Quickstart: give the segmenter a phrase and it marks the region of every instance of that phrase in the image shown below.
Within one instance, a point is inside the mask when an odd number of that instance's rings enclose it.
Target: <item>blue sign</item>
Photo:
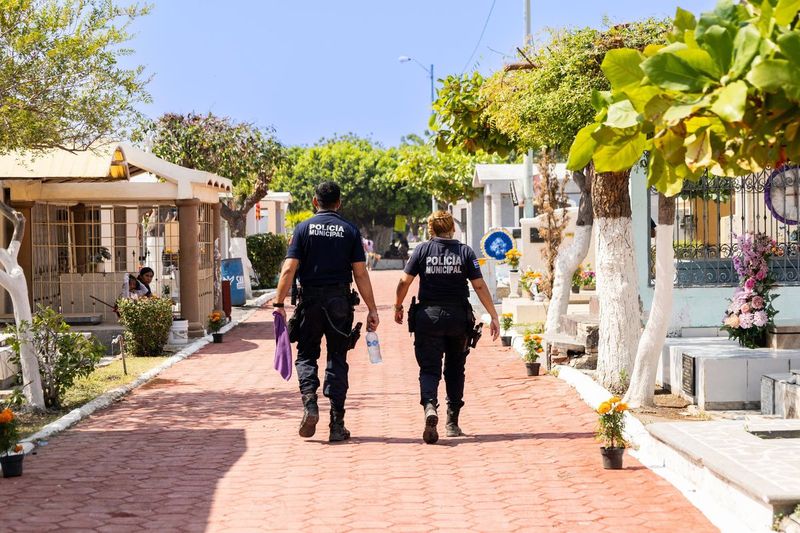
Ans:
[[[485,257],[492,258],[498,260],[504,260],[507,252],[515,247],[513,236],[507,230],[500,228],[494,228],[485,234],[481,241],[481,249]]]

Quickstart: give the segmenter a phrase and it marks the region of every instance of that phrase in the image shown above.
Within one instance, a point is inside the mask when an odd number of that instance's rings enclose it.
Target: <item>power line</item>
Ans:
[[[478,49],[483,38],[492,14],[494,8],[497,0],[493,0],[481,32],[478,40],[469,58],[462,69],[462,75],[470,65],[473,58]]]

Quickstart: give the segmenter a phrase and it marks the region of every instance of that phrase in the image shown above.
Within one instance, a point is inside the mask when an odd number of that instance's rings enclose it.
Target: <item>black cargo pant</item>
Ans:
[[[302,317],[298,325],[297,357],[295,362],[301,394],[316,393],[320,383],[318,375],[318,360],[320,356],[322,336],[326,339],[327,357],[323,394],[330,399],[332,408],[340,411],[344,409],[348,385],[348,365],[346,359],[349,343],[349,335],[353,325],[354,310],[349,297],[349,288],[337,288],[303,289],[300,300],[302,311]]]
[[[415,339],[414,343],[416,359],[419,365],[420,401],[422,405],[431,402],[438,406],[438,388],[442,373],[442,365],[444,361],[444,375],[448,406],[457,409],[464,405],[463,398],[465,378],[465,364],[468,353],[468,333],[472,326],[472,313],[466,304],[440,305],[420,304],[416,312]]]

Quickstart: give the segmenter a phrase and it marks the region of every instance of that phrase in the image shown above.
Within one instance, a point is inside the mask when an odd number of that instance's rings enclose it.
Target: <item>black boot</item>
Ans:
[[[332,442],[344,441],[350,438],[350,432],[344,427],[344,418],[345,410],[343,409],[339,411],[331,407],[330,416],[330,422],[329,426],[330,428],[329,441]]]
[[[315,434],[316,426],[319,420],[319,411],[316,393],[307,393],[302,395],[302,399],[304,407],[304,413],[300,428],[299,429],[299,436],[307,438],[312,436]]]
[[[423,441],[428,444],[435,444],[438,440],[438,435],[437,428],[438,420],[437,407],[434,402],[427,402],[424,409],[425,417],[425,428],[423,434]]]
[[[449,437],[457,437],[465,435],[461,429],[458,424],[458,420],[460,411],[458,408],[448,407],[447,411],[446,434]]]

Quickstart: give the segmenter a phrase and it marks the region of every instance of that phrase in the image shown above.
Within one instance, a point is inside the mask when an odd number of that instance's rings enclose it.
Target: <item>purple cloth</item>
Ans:
[[[276,344],[274,363],[274,367],[287,382],[292,377],[292,352],[285,320],[283,316],[276,311],[273,312]]]

